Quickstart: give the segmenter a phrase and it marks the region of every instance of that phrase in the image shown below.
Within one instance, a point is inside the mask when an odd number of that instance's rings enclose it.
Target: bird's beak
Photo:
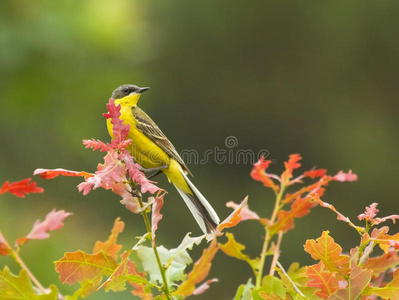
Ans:
[[[141,89],[140,87],[138,91],[137,89],[137,93],[141,94],[142,93],[145,91],[149,90],[151,88],[149,87],[142,87]]]

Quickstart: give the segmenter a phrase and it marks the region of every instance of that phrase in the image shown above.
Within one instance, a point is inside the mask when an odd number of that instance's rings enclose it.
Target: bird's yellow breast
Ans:
[[[121,103],[121,114],[120,119],[124,121],[124,124],[130,124],[130,129],[127,138],[132,140],[132,142],[128,147],[130,154],[135,158],[136,162],[140,164],[146,168],[153,168],[165,165],[169,165],[171,159],[163,150],[144,134],[138,130],[136,126],[137,122],[133,115],[132,106],[125,103]],[[110,135],[114,138],[112,130],[113,126],[110,120],[111,119],[107,119],[107,128]],[[114,104],[118,104],[117,102]]]
[[[122,98],[115,101],[115,105],[121,105],[121,114],[120,119],[123,120],[124,124],[129,124],[130,126],[129,132],[127,138],[132,140],[132,142],[128,147],[129,152],[134,158],[136,162],[146,168],[154,168],[162,166],[169,166],[161,171],[167,176],[169,181],[175,183],[173,184],[187,194],[192,194],[192,192],[181,173],[181,167],[177,161],[172,158],[155,143],[137,128],[137,121],[134,116],[132,108],[137,105],[136,104],[140,95],[134,95]],[[114,138],[113,131],[113,126],[110,119],[107,119],[107,128],[111,137]]]

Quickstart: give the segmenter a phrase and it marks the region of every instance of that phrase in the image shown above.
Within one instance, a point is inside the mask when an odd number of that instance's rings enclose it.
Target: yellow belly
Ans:
[[[124,124],[129,124],[130,128],[129,133],[127,138],[132,140],[132,142],[127,149],[135,159],[135,161],[145,168],[154,168],[166,165],[170,166],[162,170],[168,178],[168,180],[174,183],[179,188],[190,195],[192,193],[180,171],[180,167],[179,163],[170,157],[156,144],[144,134],[136,128],[136,121],[131,112],[131,107],[121,106],[121,118],[124,122]],[[112,131],[113,126],[109,119],[107,119],[107,128],[110,136],[114,138]]]

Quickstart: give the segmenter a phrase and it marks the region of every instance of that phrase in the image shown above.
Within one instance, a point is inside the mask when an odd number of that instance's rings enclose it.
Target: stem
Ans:
[[[0,231],[0,239],[5,245],[11,256],[18,264],[21,268],[22,269],[26,271],[28,275],[31,280],[42,293],[43,294],[47,294],[48,292],[40,283],[26,265],[16,251],[12,248],[4,237]]]
[[[278,262],[278,261],[280,254],[280,247],[283,234],[283,232],[279,230],[278,237],[273,258],[270,269],[269,274],[269,275],[273,276],[275,271],[276,270],[274,270]]]
[[[282,183],[280,190],[276,197],[276,200],[271,219],[270,218],[269,224],[265,226],[266,235],[264,241],[261,254],[260,260],[260,264],[258,273],[256,277],[256,287],[257,289],[261,287],[261,284],[263,276],[263,271],[266,258],[267,254],[267,251],[269,244],[270,241],[273,236],[270,232],[268,228],[272,225],[273,225],[277,217],[278,212],[280,209],[280,203],[285,190],[285,185]]]
[[[265,228],[266,234],[263,245],[261,255],[259,269],[258,273],[256,277],[256,289],[260,288],[263,275],[263,270],[265,262],[267,250],[270,239],[270,235],[269,231]]]
[[[152,246],[161,275],[163,282],[163,290],[165,295],[168,300],[171,300],[168,284],[165,273],[165,269],[162,264],[156,245],[154,240],[154,243],[152,243]],[[151,227],[149,219],[146,211],[144,209],[141,213],[144,219],[145,225],[147,230],[151,237]],[[143,202],[141,197],[138,197],[139,203],[141,208],[145,207],[144,206]]]

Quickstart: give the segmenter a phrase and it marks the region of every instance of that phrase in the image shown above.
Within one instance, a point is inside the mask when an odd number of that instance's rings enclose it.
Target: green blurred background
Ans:
[[[112,91],[121,84],[128,83],[152,87],[140,100],[140,105],[160,126],[178,150],[195,149],[201,155],[208,149],[250,149],[255,152],[265,149],[274,163],[270,170],[279,174],[289,154],[300,153],[303,157],[303,167],[308,170],[314,166],[327,168],[330,174],[351,169],[360,176],[356,183],[331,183],[324,198],[353,220],[372,202],[380,202],[381,215],[399,213],[398,194],[398,116],[399,22],[397,1],[281,1],[135,1],[121,0],[15,1],[2,0],[0,4],[0,166],[0,181],[15,181],[32,176],[33,170],[39,167],[94,171],[104,154],[85,149],[80,141],[87,138],[109,140],[102,115]],[[116,217],[120,216],[127,226],[120,239],[126,250],[134,244],[134,237],[143,234],[145,229],[140,216],[133,215],[118,203],[120,198],[108,191],[97,190],[84,197],[76,190],[80,178],[58,178],[51,181],[34,178],[46,192],[22,199],[2,194],[0,202],[0,229],[10,241],[28,232],[33,222],[54,208],[74,212],[63,229],[53,233],[50,240],[28,242],[20,254],[45,286],[55,282],[65,294],[72,289],[60,284],[52,262],[62,257],[64,251],[91,250],[96,240],[105,240]],[[205,164],[190,164],[194,183],[212,203],[222,219],[232,211],[224,206],[227,201],[239,202],[248,194],[250,207],[264,217],[270,216],[273,203],[273,193],[250,178],[251,163],[219,163],[211,159]],[[306,239],[318,237],[323,230],[330,230],[332,236],[347,249],[358,244],[358,235],[327,210],[316,207],[307,218],[296,221],[296,230],[285,234],[280,262],[288,268],[290,262],[312,263],[312,259],[302,251]],[[168,191],[158,234],[158,242],[168,248],[176,247],[188,230],[197,235],[201,233],[176,191],[161,175],[157,180]],[[220,278],[200,299],[231,299],[238,285],[247,281],[252,272],[244,263],[217,253],[210,276]],[[256,222],[244,222],[233,231],[239,241],[247,245],[247,253],[254,256],[260,253],[263,231]],[[87,299],[132,299],[128,292],[119,294],[97,293]],[[236,147],[228,148],[224,139],[233,135],[239,143]],[[19,270],[8,258],[0,257],[0,265],[9,264],[15,274]],[[201,254],[203,244],[192,252],[194,260]]]

